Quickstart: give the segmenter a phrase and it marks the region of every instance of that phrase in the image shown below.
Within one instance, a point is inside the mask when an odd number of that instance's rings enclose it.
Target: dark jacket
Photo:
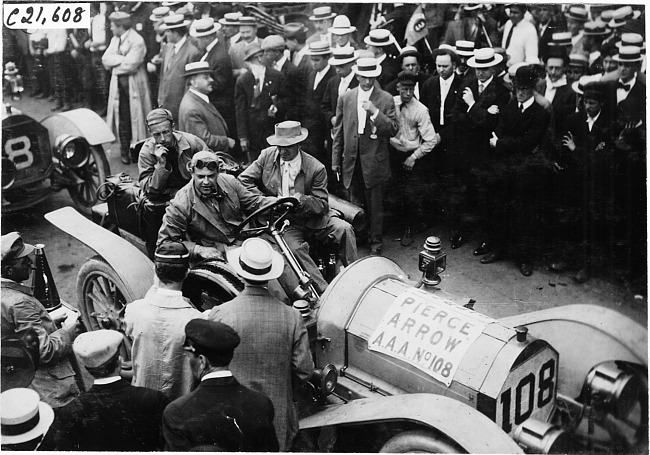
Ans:
[[[229,452],[254,451],[278,451],[279,446],[273,424],[274,410],[271,401],[267,396],[240,385],[234,377],[208,379],[200,383],[196,390],[172,402],[164,412],[162,422],[165,441],[165,451],[186,451],[203,447]]]
[[[227,50],[226,39],[219,32],[218,37],[219,41],[204,57],[209,64],[212,71],[212,76],[214,81],[212,84],[213,90],[208,95],[211,102],[214,105],[225,120],[232,138],[236,138],[235,102],[234,104],[235,81],[233,77],[232,65],[230,57]]]
[[[179,49],[178,53],[174,54],[174,44],[168,43],[164,48],[162,52],[162,61],[159,81],[158,102],[159,107],[167,109],[171,111],[174,119],[178,123],[179,106],[187,88],[187,80],[183,76],[186,64],[197,61],[202,57],[198,49],[190,40],[188,35],[186,42]]]
[[[133,386],[121,378],[119,381],[104,385],[95,385],[86,393],[82,395],[66,406],[60,409],[52,426],[49,431],[43,444],[44,449],[64,451],[159,451],[164,446],[161,431],[161,422],[163,411],[170,401],[162,392],[146,388]]]
[[[440,109],[441,103],[440,76],[436,75],[428,79],[421,85],[420,92],[420,101],[428,108],[432,123],[436,132],[440,134],[441,138],[441,145],[447,147],[451,145],[450,143],[453,139],[453,116],[454,108],[462,81],[457,75],[454,75],[454,79],[451,84],[449,92],[445,98],[444,111],[444,127],[440,123]]]
[[[338,91],[341,79],[339,75],[336,75],[328,80],[321,103],[321,109],[324,114],[325,120],[329,128],[333,127],[331,119],[336,116],[336,109],[339,96]],[[346,91],[348,91],[358,86],[358,79],[354,76],[353,76]]]
[[[394,81],[401,70],[400,66],[396,59],[391,57],[388,54],[381,64],[382,70],[380,75],[376,79],[382,89],[384,89],[390,82]]]

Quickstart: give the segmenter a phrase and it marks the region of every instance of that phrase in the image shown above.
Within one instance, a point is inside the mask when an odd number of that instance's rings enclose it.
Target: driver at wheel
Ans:
[[[174,198],[168,205],[158,237],[158,246],[167,241],[182,241],[190,253],[190,263],[194,264],[202,260],[225,260],[226,246],[235,246],[241,243],[236,241],[234,231],[244,219],[245,214],[250,214],[260,208],[276,201],[277,197],[267,197],[249,190],[233,176],[219,172],[219,158],[211,151],[206,150],[195,153],[188,167],[192,176],[192,181],[179,190]],[[283,273],[278,280],[287,296],[291,296],[299,283],[298,278],[285,261]]]

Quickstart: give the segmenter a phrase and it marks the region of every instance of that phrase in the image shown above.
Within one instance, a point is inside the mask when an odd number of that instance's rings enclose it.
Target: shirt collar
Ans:
[[[524,111],[528,109],[535,101],[535,97],[533,96],[526,101],[522,103]]]
[[[359,87],[358,93],[358,97],[362,100],[369,100],[374,90],[374,85],[369,91],[365,91],[363,90]]]
[[[178,52],[183,45],[187,40],[187,36],[183,36],[183,38],[176,43],[174,45],[174,49],[176,53]]]
[[[281,71],[281,69],[284,64],[287,60],[287,58],[285,54],[283,54],[283,56],[274,64],[274,68],[279,71]]]
[[[602,112],[602,108],[595,117],[590,117],[587,113],[587,121],[590,121],[596,123],[594,122],[598,119]]]
[[[382,54],[381,56],[376,58],[376,63],[379,65],[386,59],[387,55],[388,54]]]
[[[630,90],[633,88],[637,79],[637,73],[635,73],[635,74],[631,80],[629,82],[625,83],[619,78],[618,81],[619,83],[627,85],[630,85]]]
[[[240,40],[241,36],[240,32],[237,33],[229,38],[231,44],[237,43]]]
[[[155,293],[171,296],[182,296],[182,291],[175,290],[163,288],[157,288]]]
[[[317,73],[319,76],[323,76],[329,71],[330,67],[329,63],[325,68]]]
[[[302,160],[300,152],[294,158],[293,160],[287,161],[280,160],[282,165],[286,165],[290,167],[291,168],[300,169],[302,162]]]
[[[491,83],[494,78],[494,76],[491,76],[489,79],[482,83],[484,89]],[[482,84],[480,83],[482,82],[478,81],[479,84]]]
[[[206,46],[206,53],[210,52],[216,45],[218,42],[218,38],[217,36],[211,43]]]
[[[113,376],[111,377],[103,378],[99,378],[94,380],[94,385],[105,385],[117,382],[121,380],[121,376]]]
[[[22,284],[10,279],[6,278],[0,278],[0,282],[2,282],[3,287],[5,287],[33,296],[33,289],[30,287]]]
[[[567,80],[566,75],[563,75],[558,81],[554,82],[553,83],[547,74],[546,80],[547,84],[547,87],[551,87],[556,88],[564,86],[568,85],[567,84]]]
[[[210,102],[209,98],[207,95],[203,94],[192,88],[190,88],[189,91],[193,93],[199,97],[204,101],[209,104]]]
[[[205,375],[201,378],[201,382],[210,379],[222,378],[231,377],[233,376],[232,372],[228,370],[220,370],[222,371],[217,371],[209,373]]]

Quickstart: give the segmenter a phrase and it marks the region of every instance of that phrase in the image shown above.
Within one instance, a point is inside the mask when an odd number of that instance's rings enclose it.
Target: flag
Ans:
[[[428,34],[427,22],[421,3],[415,10],[406,27],[405,33],[405,37],[407,44],[412,46],[423,38]]]

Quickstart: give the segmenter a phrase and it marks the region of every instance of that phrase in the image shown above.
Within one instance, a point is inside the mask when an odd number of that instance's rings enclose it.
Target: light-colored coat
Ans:
[[[228,152],[229,148],[228,139],[229,134],[227,125],[224,119],[215,106],[208,102],[206,102],[189,89],[185,94],[181,102],[179,110],[179,130],[193,134],[203,140],[211,150],[217,152],[219,151]]]
[[[377,117],[372,123],[369,112],[366,116],[366,124],[363,135],[359,136],[358,131],[357,99],[360,88],[357,87],[342,94],[339,98],[337,106],[336,122],[333,131],[334,140],[332,154],[332,164],[341,166],[344,188],[350,188],[356,160],[360,159],[361,169],[366,187],[371,188],[388,181],[391,176],[388,146],[389,138],[397,134],[399,127],[393,97],[375,86],[369,100],[380,110]],[[376,128],[376,139],[370,138],[373,123]]]
[[[293,401],[292,384],[298,385],[308,380],[313,372],[314,366],[310,351],[306,327],[299,312],[271,296],[266,288],[247,286],[243,293],[234,299],[214,308],[208,318],[231,326],[240,335],[241,341],[230,364],[230,368],[235,378],[245,386],[268,395],[273,403],[275,411],[274,424],[281,452],[291,449],[291,443],[298,430],[298,415]]]
[[[121,38],[114,35],[102,58],[103,65],[112,71],[107,109],[107,117],[106,121],[116,137],[118,137],[119,111],[118,75],[128,75],[129,89],[129,102],[131,122],[131,145],[146,138],[148,134],[145,120],[152,107],[148,78],[144,64],[147,49],[143,38],[134,29],[128,29]]]

